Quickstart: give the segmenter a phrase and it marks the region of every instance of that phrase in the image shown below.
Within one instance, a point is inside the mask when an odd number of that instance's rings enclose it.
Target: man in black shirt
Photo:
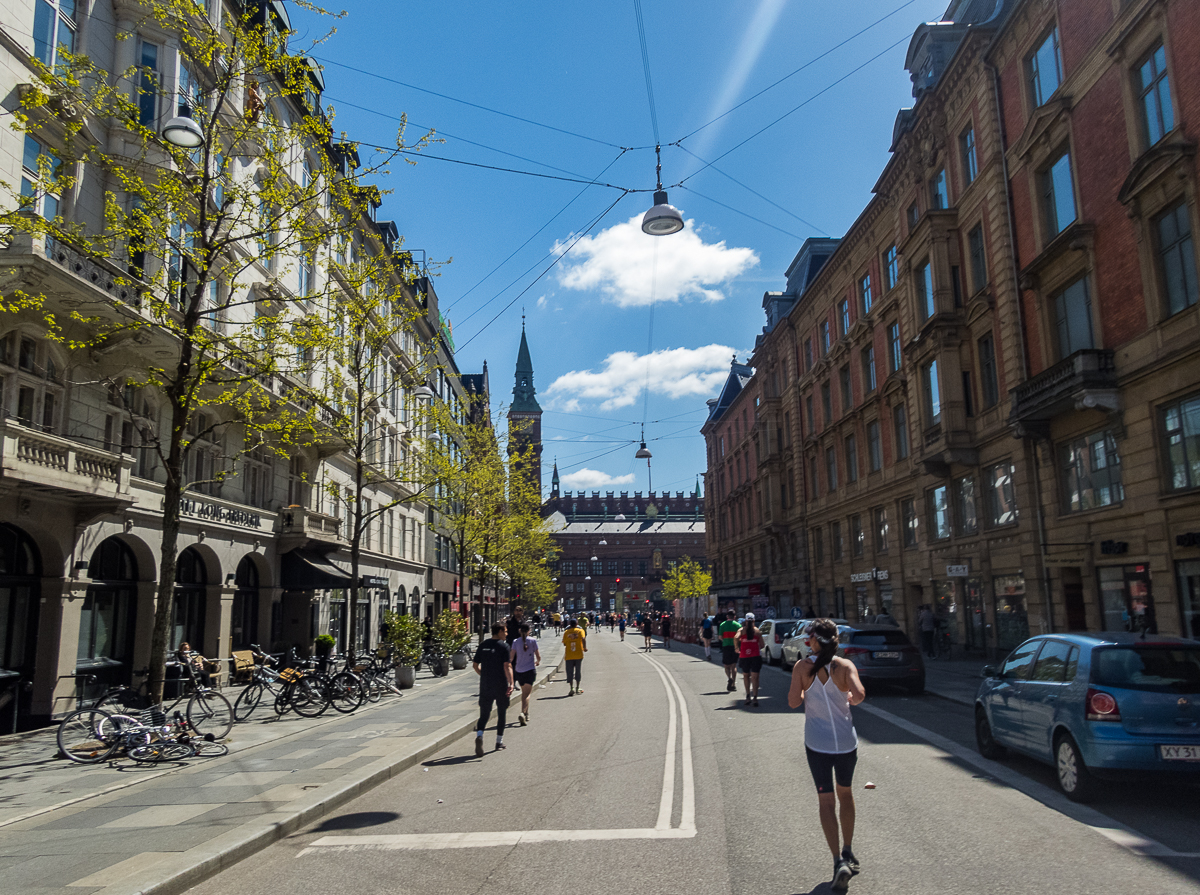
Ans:
[[[476,732],[475,755],[480,758],[484,755],[483,736],[490,717],[493,703],[496,705],[498,718],[496,750],[504,749],[503,734],[506,724],[506,714],[513,688],[513,676],[509,647],[502,638],[505,633],[505,625],[498,623],[491,626],[491,638],[485,641],[478,647],[473,659],[474,670],[480,675],[480,686],[479,695],[480,715]]]
[[[524,612],[523,607],[518,605],[514,609],[512,614],[507,622],[505,632],[505,639],[507,644],[511,650],[512,645],[521,635],[520,628],[524,621]]]

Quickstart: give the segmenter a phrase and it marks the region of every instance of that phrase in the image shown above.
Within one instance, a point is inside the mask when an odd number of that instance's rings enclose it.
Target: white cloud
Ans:
[[[729,282],[759,262],[759,256],[750,248],[728,248],[724,242],[704,243],[692,220],[687,220],[685,229],[674,235],[657,237],[645,234],[640,230],[641,213],[598,234],[580,238],[560,265],[559,280],[563,286],[576,290],[598,290],[623,307],[648,305],[657,302],[676,302],[689,297],[699,297],[706,301],[717,301],[726,297],[716,287]],[[560,242],[554,245],[554,253],[561,253],[568,243]]]
[[[632,484],[636,478],[633,473],[614,477],[600,471],[585,468],[561,476],[560,481],[564,490],[584,490]]]
[[[694,396],[713,397],[728,375],[733,349],[723,345],[713,344],[697,348],[666,349],[640,356],[633,352],[618,352],[608,355],[601,370],[571,371],[557,378],[544,393],[558,409],[576,411],[583,401],[599,403],[600,409],[609,410],[634,405],[646,384],[652,392],[674,399]]]
[[[545,308],[547,303],[547,298],[544,294],[537,299],[536,304],[538,308]]]

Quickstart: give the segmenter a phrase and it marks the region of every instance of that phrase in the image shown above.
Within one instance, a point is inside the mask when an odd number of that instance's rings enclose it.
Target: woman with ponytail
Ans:
[[[518,716],[518,723],[524,727],[529,721],[529,708],[531,691],[536,679],[536,669],[541,660],[540,652],[537,639],[530,636],[531,624],[524,620],[519,627],[520,634],[511,646],[510,658],[514,671],[514,680],[521,689],[521,710]]]
[[[857,736],[849,707],[863,702],[865,691],[853,663],[836,655],[839,644],[837,624],[824,617],[809,624],[806,639],[811,654],[794,666],[788,698],[790,708],[805,708],[805,743],[807,760],[818,792],[820,821],[834,860],[833,889],[845,889],[851,876],[858,872],[859,864],[852,851],[855,816],[852,782],[857,756]],[[844,845],[839,851],[839,832],[838,803]]]

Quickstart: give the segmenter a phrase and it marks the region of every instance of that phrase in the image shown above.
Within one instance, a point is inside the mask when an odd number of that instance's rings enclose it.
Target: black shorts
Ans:
[[[744,657],[739,660],[738,664],[740,672],[748,674],[760,673],[762,668],[763,661],[761,656]]]
[[[738,658],[738,652],[736,648],[732,646],[722,646],[722,654],[723,664],[727,666],[737,664]]]
[[[806,756],[818,793],[832,793],[835,776],[837,785],[848,788],[852,785],[853,775],[857,759],[857,749],[847,753],[829,753],[817,752],[806,746]]]
[[[514,673],[514,680],[517,686],[523,686],[527,685],[532,686],[536,680],[536,668],[528,671]]]

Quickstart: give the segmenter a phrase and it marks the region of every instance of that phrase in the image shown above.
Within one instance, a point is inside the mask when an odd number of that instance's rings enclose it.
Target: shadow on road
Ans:
[[[373,811],[344,814],[328,818],[315,828],[314,832],[324,832],[336,830],[342,830],[361,829],[373,826],[382,825],[400,819],[401,815],[395,812],[387,811]]]
[[[473,753],[469,755],[455,756],[439,759],[430,760],[422,763],[422,766],[427,767],[451,766],[465,763],[469,761],[474,761],[478,760]]]

